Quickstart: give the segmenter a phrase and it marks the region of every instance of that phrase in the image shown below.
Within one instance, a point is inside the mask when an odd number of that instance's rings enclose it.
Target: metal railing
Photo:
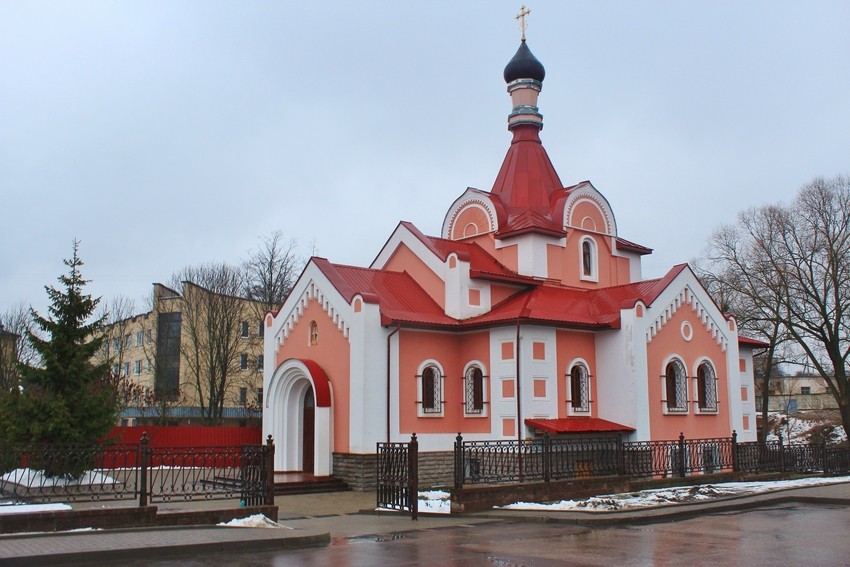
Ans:
[[[265,445],[250,445],[219,447],[151,447],[145,433],[140,443],[119,445],[99,444],[86,445],[46,444],[0,444],[0,498],[10,504],[41,502],[72,502],[118,500],[137,500],[142,507],[157,501],[212,499],[239,499],[245,505],[273,504],[274,488],[273,460],[274,446],[270,435]]]
[[[410,442],[377,442],[377,507],[410,512],[412,520],[418,520],[418,441],[414,432]]]
[[[678,440],[624,442],[621,435],[603,438],[552,439],[547,433],[540,439],[527,440],[465,441],[459,433],[454,444],[454,477],[456,490],[467,484],[489,484],[565,480],[617,475],[639,478],[683,477],[696,474],[711,474],[723,472],[761,472],[845,474],[850,470],[850,448],[829,448],[824,444],[784,444],[782,440],[765,443],[737,441],[737,435],[734,431],[731,438],[686,439],[681,433]]]

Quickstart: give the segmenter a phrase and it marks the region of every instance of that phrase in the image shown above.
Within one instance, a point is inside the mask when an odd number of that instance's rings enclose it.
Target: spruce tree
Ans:
[[[78,254],[79,242],[74,240],[72,258],[64,261],[70,272],[59,277],[60,289],[45,285],[51,304],[46,319],[32,309],[33,323],[49,339],[44,339],[29,331],[28,338],[41,357],[42,363],[39,367],[22,367],[22,390],[17,398],[16,425],[8,433],[18,441],[44,443],[93,443],[106,435],[115,423],[118,411],[118,403],[115,386],[109,375],[108,362],[94,363],[94,357],[104,341],[101,331],[103,317],[89,322],[100,300],[84,293],[83,289],[88,282],[82,276],[80,270],[83,263]]]

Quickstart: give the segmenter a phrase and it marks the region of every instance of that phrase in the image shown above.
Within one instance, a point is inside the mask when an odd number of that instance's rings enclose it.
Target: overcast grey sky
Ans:
[[[77,237],[92,293],[108,298],[121,294],[142,301],[154,281],[166,281],[178,268],[211,260],[237,262],[266,234],[278,229],[297,240],[304,256],[313,250],[335,262],[368,266],[399,220],[410,220],[428,234],[438,235],[447,207],[469,186],[490,190],[510,140],[505,121],[510,109],[501,70],[519,46],[518,1],[339,2],[225,1],[0,1],[0,312],[21,299],[42,310],[48,301],[42,286],[55,283]],[[746,208],[789,199],[812,177],[850,174],[850,2],[712,1],[531,1],[527,43],[548,71],[539,103],[544,119],[543,141],[565,186],[588,179],[611,201],[622,237],[656,249],[644,262],[644,277],[659,277],[673,264],[699,256],[712,230]]]

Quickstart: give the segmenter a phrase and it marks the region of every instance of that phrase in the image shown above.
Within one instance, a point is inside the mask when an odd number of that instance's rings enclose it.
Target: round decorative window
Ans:
[[[681,324],[681,335],[684,340],[689,342],[693,337],[693,330],[691,324],[686,321]]]

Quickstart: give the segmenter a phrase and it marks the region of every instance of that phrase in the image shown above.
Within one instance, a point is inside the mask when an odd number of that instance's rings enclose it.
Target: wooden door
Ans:
[[[311,387],[305,395],[303,409],[303,425],[302,429],[303,433],[302,442],[303,451],[302,456],[302,471],[305,473],[314,473],[314,460],[315,446],[314,442],[315,424],[315,405],[313,391]]]

